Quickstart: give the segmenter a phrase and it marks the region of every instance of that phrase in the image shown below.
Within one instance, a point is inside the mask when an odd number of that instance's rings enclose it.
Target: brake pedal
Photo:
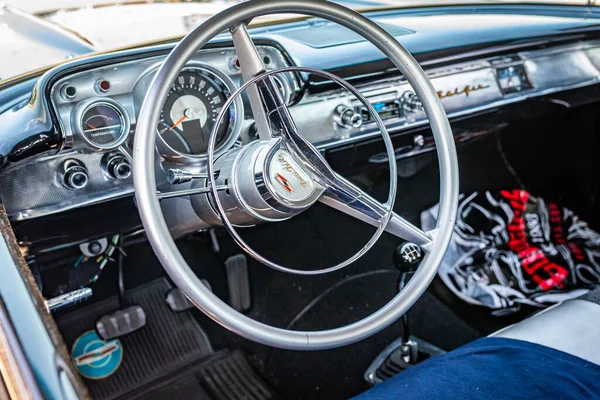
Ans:
[[[241,254],[237,254],[226,259],[224,263],[226,270],[228,285],[230,301],[231,306],[237,311],[242,312],[248,311],[251,305],[250,288],[249,282],[247,260],[245,255]]]
[[[167,292],[166,301],[170,308],[174,312],[180,312],[195,308],[195,306],[191,303],[187,297],[180,288],[173,288]],[[202,278],[201,282],[212,292],[212,287],[208,281]]]
[[[96,330],[99,337],[106,341],[120,337],[136,331],[142,328],[146,325],[146,315],[142,307],[138,305],[132,305],[109,314],[106,314],[97,320],[96,325]]]

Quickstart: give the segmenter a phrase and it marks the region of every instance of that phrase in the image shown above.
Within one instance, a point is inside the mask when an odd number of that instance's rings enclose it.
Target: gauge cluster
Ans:
[[[63,70],[49,87],[50,105],[56,115],[64,143],[58,153],[38,158],[31,162],[16,166],[10,172],[29,177],[26,184],[14,179],[3,180],[0,176],[0,185],[8,190],[3,193],[3,202],[12,220],[30,219],[126,196],[133,194],[132,165],[132,151],[139,112],[150,83],[170,48],[137,54],[135,59],[118,59],[118,54],[102,59],[102,64],[83,63],[77,70]],[[218,115],[226,101],[243,81],[235,50],[231,47],[214,47],[201,50],[190,60],[171,86],[156,127],[159,158],[163,169],[184,165],[187,170],[201,172],[205,169],[208,140]],[[217,129],[216,153],[223,152],[242,140],[252,140],[250,117],[244,115],[246,99],[240,97],[231,104],[221,125]],[[277,48],[270,45],[257,46],[268,70],[289,66],[286,56]],[[291,101],[300,90],[299,82],[294,75],[277,77],[284,97]]]
[[[224,104],[235,89],[235,84],[225,75],[218,71],[207,66],[193,65],[183,70],[172,85],[162,109],[157,129],[159,144],[166,150],[179,155],[193,157],[205,157],[211,133],[215,127],[216,119]],[[226,112],[223,123],[216,128],[216,149],[227,148],[231,146],[239,136],[242,119],[243,113],[243,102],[240,100],[231,105]]]
[[[70,75],[58,81],[51,90],[52,104],[58,113],[64,137],[65,149],[86,152],[105,152],[117,149],[127,153],[131,152],[139,110],[151,82],[164,57],[150,57],[145,59],[116,64]],[[162,110],[157,130],[157,148],[166,159],[188,158],[195,161],[205,158],[209,136],[221,107],[241,82],[242,78],[234,48],[205,49],[197,53],[173,82]],[[240,99],[232,104],[222,125],[218,127],[217,148],[225,149],[232,146],[242,135],[244,100]],[[284,55],[272,46],[258,46],[268,69],[280,68],[288,65]],[[299,89],[299,84],[292,75],[278,77],[285,98],[291,99]]]

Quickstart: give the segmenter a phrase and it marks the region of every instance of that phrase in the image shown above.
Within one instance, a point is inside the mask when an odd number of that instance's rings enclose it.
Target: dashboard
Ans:
[[[25,96],[11,109],[0,113],[0,124],[11,129],[17,125],[8,125],[19,112],[28,125],[25,131],[38,129],[41,133],[29,140],[15,140],[14,162],[6,162],[0,173],[0,195],[11,221],[24,221],[133,195],[132,166],[132,149],[139,110],[155,72],[173,44],[99,55],[66,63],[47,72],[38,80],[32,95]],[[451,119],[472,115],[530,99],[595,85],[600,82],[600,39],[579,36],[567,41],[526,43],[483,51],[454,51],[451,58],[446,55],[424,59],[422,63]],[[297,65],[322,67],[349,79],[371,103],[393,136],[407,138],[396,150],[396,157],[400,159],[432,151],[435,147],[432,138],[413,129],[427,125],[427,118],[419,100],[406,80],[393,69],[381,64],[372,71],[357,71],[377,59],[358,38],[340,43],[332,39],[324,45],[312,43],[302,31],[312,29],[311,21],[299,27],[294,25],[283,32],[278,28],[256,30],[257,47],[268,70]],[[205,172],[207,140],[223,104],[243,81],[235,51],[228,40],[218,40],[209,47],[198,51],[173,83],[162,109],[157,130],[157,185],[160,191],[170,191],[165,172],[170,168],[180,168],[195,173]],[[286,73],[277,76],[277,84],[301,132],[326,155],[333,151],[359,145],[379,136],[373,118],[348,91],[311,75]],[[246,98],[242,96],[232,103],[223,122],[217,129],[217,155],[233,147],[256,140],[256,130]],[[163,204],[175,221],[186,221],[193,214],[188,199],[166,199]],[[407,24],[396,35],[410,46],[423,31],[418,24]],[[343,67],[327,64],[344,55],[342,49],[358,60],[357,64]],[[388,162],[384,153],[370,154],[369,162],[376,165]],[[455,132],[457,142],[470,139],[470,133]],[[396,21],[385,15],[382,20],[391,27]],[[328,25],[319,23],[318,29],[327,34]],[[24,156],[35,150],[35,156]],[[421,21],[416,17],[406,21]]]
[[[139,111],[149,85],[164,56],[156,56],[92,69],[68,75],[56,81],[50,89],[50,104],[57,117],[64,143],[57,154],[40,157],[33,161],[10,168],[0,176],[0,191],[11,218],[22,220],[55,213],[133,194],[132,167],[132,145]],[[239,63],[232,47],[200,51],[187,65],[173,84],[163,107],[157,130],[157,150],[164,165],[187,165],[186,169],[202,171],[205,163],[208,138],[222,105],[241,82]],[[251,140],[252,123],[244,123],[244,102],[240,96],[229,108],[224,121],[217,131],[217,154],[237,144]],[[280,68],[288,65],[283,53],[271,46],[259,46],[258,50],[268,68]],[[283,74],[276,79],[282,93],[289,102],[300,88],[294,74]],[[15,174],[31,177],[27,181],[11,179]]]

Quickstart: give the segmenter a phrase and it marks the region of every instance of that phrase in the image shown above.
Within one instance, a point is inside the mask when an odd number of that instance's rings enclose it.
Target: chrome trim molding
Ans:
[[[0,173],[0,189],[10,220],[23,220],[41,217],[120,198],[133,194],[132,177],[118,180],[107,179],[106,174],[100,170],[102,153],[119,151],[131,159],[131,151],[128,140],[133,136],[140,105],[151,81],[165,56],[156,56],[157,51],[165,53],[174,46],[170,45],[114,53],[66,63],[46,73],[38,83],[39,88],[50,87],[50,107],[57,113],[60,129],[64,137],[62,150],[56,154],[38,156],[26,162],[10,166]],[[82,109],[96,102],[105,102],[118,107],[127,122],[127,134],[122,144],[116,149],[102,149],[91,145],[83,139],[76,129]],[[237,56],[232,47],[202,49],[197,52],[187,66],[191,68],[201,67],[220,77],[227,85],[232,92],[242,79],[240,70],[231,69],[229,61]],[[54,178],[58,161],[70,157],[83,160],[90,173],[90,184],[75,195],[71,193],[68,199],[64,199],[64,187],[57,186]],[[201,173],[206,171],[205,157],[189,157],[166,151],[160,151],[168,163],[181,166],[183,162],[190,171]],[[276,47],[260,44],[257,51],[271,60],[270,68],[287,66],[286,58]],[[242,126],[243,118],[235,118],[232,134],[219,150],[219,154],[237,143],[241,134],[248,135],[249,125]],[[81,69],[98,62],[139,55],[139,59],[116,63],[69,74],[68,71]],[[67,85],[77,86],[77,94],[72,98],[63,98],[60,90]],[[107,92],[97,93],[96,84],[99,78],[110,80],[111,86]],[[243,117],[243,103],[241,99],[235,103],[236,111]],[[292,92],[299,90],[298,82],[286,83]],[[167,198],[166,193],[176,189],[164,186],[160,189]],[[171,216],[177,221],[180,214],[175,209]],[[64,75],[54,83],[54,76]],[[23,179],[14,179],[16,175]]]
[[[112,179],[103,171],[104,167],[103,158],[105,153],[96,152],[92,153],[80,153],[73,151],[58,155],[47,157],[40,157],[32,162],[23,164],[18,164],[3,171],[0,175],[0,192],[10,220],[24,220],[52,214],[127,196],[133,194],[132,176],[125,179]],[[85,167],[88,172],[88,184],[80,190],[74,191],[65,187],[60,179],[59,172],[62,164],[69,160],[74,160]]]
[[[545,49],[516,53],[510,56],[497,57],[426,71],[437,92],[445,93],[463,90],[467,86],[472,88],[481,85],[482,89],[454,95],[442,98],[442,103],[449,118],[454,118],[493,109],[515,103],[568,90],[580,88],[600,83],[600,40],[595,40]],[[365,123],[359,128],[342,128],[337,125],[335,130],[328,129],[334,121],[335,110],[340,106],[353,107],[355,103],[354,97],[342,90],[334,90],[314,95],[305,96],[297,106],[291,108],[292,114],[301,126],[306,127],[306,132],[314,132],[309,138],[319,149],[325,150],[379,136],[377,130],[372,123]],[[365,96],[375,103],[385,98],[400,100],[405,93],[411,92],[412,88],[404,78],[399,77],[372,82],[357,86]],[[497,74],[497,70],[510,66],[523,66],[532,87],[506,94],[501,89]],[[384,120],[390,133],[396,133],[428,124],[425,113],[420,109],[410,112],[404,112],[396,118]],[[322,132],[332,132],[328,136]]]

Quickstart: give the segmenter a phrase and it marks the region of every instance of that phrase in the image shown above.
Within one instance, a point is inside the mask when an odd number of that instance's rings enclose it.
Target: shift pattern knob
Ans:
[[[423,251],[420,246],[414,243],[410,242],[405,242],[399,246],[394,250],[393,259],[395,266],[403,273],[411,273],[417,270],[419,264],[423,257]]]

